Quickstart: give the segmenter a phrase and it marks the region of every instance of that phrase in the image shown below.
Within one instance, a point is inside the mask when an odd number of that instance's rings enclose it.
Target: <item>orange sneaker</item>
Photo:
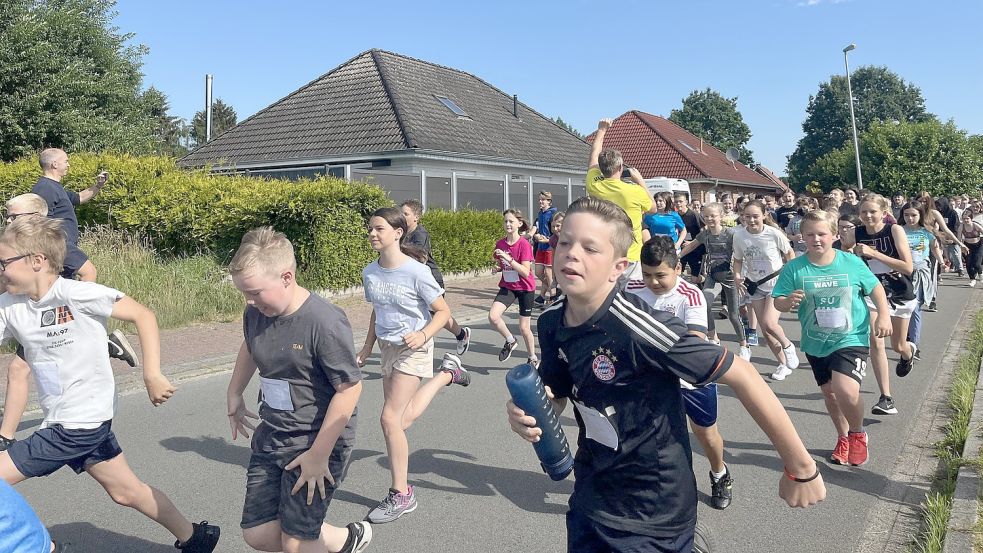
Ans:
[[[830,462],[837,465],[845,465],[849,464],[849,459],[851,447],[851,443],[847,436],[840,436],[832,453],[829,458]]]
[[[865,430],[864,432],[853,432],[849,433],[849,464],[853,466],[860,466],[866,463],[868,459],[868,435]]]

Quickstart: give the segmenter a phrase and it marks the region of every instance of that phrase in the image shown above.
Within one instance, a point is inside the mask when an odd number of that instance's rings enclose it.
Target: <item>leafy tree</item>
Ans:
[[[158,144],[158,153],[175,157],[182,157],[188,153],[187,145],[189,138],[190,128],[183,118],[169,115],[170,107],[166,96],[154,87],[150,87],[142,96],[149,114],[156,120],[156,140]]]
[[[213,102],[212,107],[212,122],[211,137],[214,138],[237,124],[237,115],[234,109],[230,106],[226,104],[220,99],[216,98]],[[190,134],[196,145],[203,145],[206,141],[205,110],[197,111],[192,120],[191,129]]]
[[[977,137],[969,137],[951,121],[946,123],[931,120],[917,123],[875,123],[860,137],[861,151],[861,165],[865,189],[888,195],[900,190],[909,194],[927,189],[933,196],[948,195],[978,191],[983,180],[983,152],[974,143]],[[852,141],[821,157],[815,165],[826,189],[855,182],[855,165]]]
[[[158,122],[150,107],[160,105],[160,92],[141,92],[141,64],[147,47],[127,44],[134,35],[122,33],[112,24],[114,0],[4,0],[0,5],[0,160],[11,160],[50,145],[71,150],[114,150],[130,153],[149,153],[158,149]]]
[[[753,154],[746,146],[751,136],[751,132],[737,108],[737,97],[727,99],[712,89],[708,88],[702,91],[694,91],[682,101],[682,108],[671,112],[669,120],[698,137],[702,138],[721,151],[725,151],[732,147],[739,151],[741,162],[749,166],[754,166]]]
[[[558,116],[551,120],[562,128],[573,134],[579,138],[584,139],[584,135],[582,134],[576,129],[565,121],[559,116]]]
[[[799,141],[795,150],[789,158],[789,176],[794,185],[799,186],[814,180],[820,181],[826,187],[816,162],[825,155],[840,148],[852,140],[852,135],[846,76],[831,76],[830,82],[821,83],[817,95],[810,96],[807,108],[807,117],[802,126],[805,136]],[[935,117],[926,111],[920,89],[906,82],[885,67],[863,66],[852,73],[851,78],[858,135],[862,133],[878,122],[919,122],[931,120]],[[846,183],[856,185],[855,177]]]

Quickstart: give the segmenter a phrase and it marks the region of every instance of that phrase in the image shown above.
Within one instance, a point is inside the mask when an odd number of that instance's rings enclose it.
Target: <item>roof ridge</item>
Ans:
[[[663,135],[643,117],[640,114],[652,117],[659,117],[659,116],[638,110],[630,110],[628,113],[634,114],[639,120],[655,134],[665,141],[673,149],[696,171],[705,177],[709,177],[706,171],[695,163],[684,153],[680,147],[673,143],[673,141]],[[675,125],[675,124],[665,118],[661,118],[664,120]],[[685,130],[680,127],[680,129]]]
[[[387,71],[381,62],[379,56],[380,53],[390,53],[376,48],[369,51],[379,76],[382,86],[394,114],[403,139],[404,145],[408,148],[413,148],[417,147],[417,142],[413,139],[404,119],[402,112],[394,96],[393,88],[390,85],[390,80],[387,75]]]
[[[372,52],[374,50],[366,50],[356,55],[327,72],[310,81],[299,88],[275,101],[243,120],[236,123],[236,125],[224,131],[216,137],[222,136],[246,123],[264,113],[288,99],[304,91],[323,79],[341,70],[363,56]],[[178,160],[181,161],[190,156],[203,150],[213,143],[214,139],[196,148]]]

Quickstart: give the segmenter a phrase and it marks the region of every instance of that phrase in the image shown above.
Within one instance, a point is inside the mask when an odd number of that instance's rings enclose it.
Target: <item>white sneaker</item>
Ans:
[[[739,353],[739,357],[747,361],[750,361],[752,353],[750,346],[740,346]]]
[[[782,351],[785,357],[785,365],[790,369],[794,369],[799,366],[800,362],[795,350],[794,344],[791,341],[788,347],[782,348]]]
[[[972,288],[975,287],[976,283],[976,279],[970,279],[967,285],[967,286]]]
[[[777,381],[783,381],[788,376],[792,374],[792,370],[783,364],[779,364],[775,371],[771,374],[771,379]]]

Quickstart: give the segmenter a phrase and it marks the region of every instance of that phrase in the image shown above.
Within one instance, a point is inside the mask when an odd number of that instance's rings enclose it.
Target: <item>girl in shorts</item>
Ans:
[[[707,249],[702,264],[701,286],[708,306],[712,306],[717,295],[717,286],[720,285],[720,294],[726,307],[727,317],[731,322],[740,345],[739,356],[750,361],[751,353],[744,331],[744,326],[740,319],[738,299],[731,270],[731,261],[733,257],[733,247],[734,229],[722,227],[723,208],[721,204],[713,202],[704,206],[702,213],[707,226],[682,248],[680,256],[684,256],[702,245]],[[713,326],[714,317],[710,316],[711,332],[715,333]]]
[[[497,242],[493,255],[495,266],[493,271],[502,273],[499,285],[499,291],[495,298],[488,315],[489,322],[505,339],[505,343],[499,354],[499,360],[503,362],[509,359],[518,342],[508,328],[502,317],[503,313],[514,301],[519,300],[520,332],[524,340],[528,354],[528,362],[538,366],[539,360],[535,350],[535,342],[531,327],[531,318],[534,300],[535,280],[532,270],[533,256],[531,245],[519,235],[530,227],[520,211],[515,209],[508,209],[503,212],[503,222],[506,236]]]
[[[905,376],[913,369],[916,347],[907,340],[908,325],[912,313],[917,307],[912,279],[913,266],[911,252],[905,231],[901,226],[884,223],[884,216],[890,208],[890,202],[880,194],[868,194],[860,203],[860,217],[863,224],[842,235],[843,246],[862,258],[884,287],[891,310],[892,332],[892,348],[901,355],[895,370],[899,377]],[[878,402],[872,409],[872,414],[896,414],[897,410],[891,397],[886,349],[881,338],[871,338],[871,360],[881,396]],[[868,302],[870,308],[875,307]]]
[[[409,448],[405,430],[421,416],[435,396],[442,388],[451,384],[469,385],[470,377],[457,356],[445,352],[439,373],[435,375],[433,370],[434,338],[450,318],[450,309],[442,295],[444,291],[436,282],[429,268],[418,260],[421,252],[404,241],[408,224],[399,208],[383,208],[375,211],[369,219],[368,233],[371,246],[380,256],[362,271],[366,298],[373,306],[365,344],[355,359],[360,367],[364,365],[378,339],[382,356],[381,367],[385,400],[382,411],[381,420],[392,476],[391,486],[387,495],[378,506],[369,513],[367,520],[376,524],[392,521],[416,509],[417,503],[413,487],[407,483]],[[421,385],[423,378],[430,379]]]
[[[784,264],[794,258],[794,252],[786,235],[767,216],[764,204],[757,199],[748,203],[743,213],[745,227],[736,227],[733,243],[734,256],[732,266],[735,285],[741,293],[746,295],[756,317],[757,324],[779,364],[771,376],[772,380],[783,380],[800,364],[794,346],[786,336],[778,321],[779,314],[774,306],[771,294],[776,279]]]
[[[776,308],[783,312],[796,311],[802,330],[801,347],[810,363],[817,383],[823,394],[827,410],[837,434],[837,442],[829,459],[832,464],[860,466],[868,461],[868,436],[863,426],[864,408],[860,391],[867,364],[871,329],[877,338],[891,334],[890,312],[883,286],[862,261],[854,255],[834,249],[832,245],[837,233],[837,222],[833,215],[825,211],[814,211],[804,215],[800,231],[807,247],[806,253],[785,265],[772,292]],[[877,310],[877,317],[871,321],[864,297],[872,298]]]

